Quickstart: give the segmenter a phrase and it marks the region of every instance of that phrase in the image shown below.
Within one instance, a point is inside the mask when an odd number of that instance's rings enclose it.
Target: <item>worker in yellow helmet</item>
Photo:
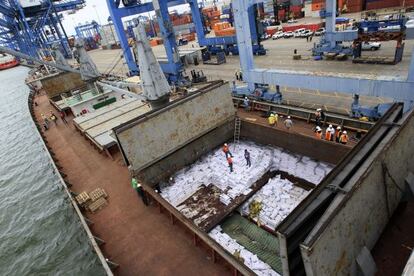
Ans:
[[[274,114],[273,113],[268,117],[268,121],[269,125],[273,127],[273,125],[274,127],[276,123],[276,119]]]

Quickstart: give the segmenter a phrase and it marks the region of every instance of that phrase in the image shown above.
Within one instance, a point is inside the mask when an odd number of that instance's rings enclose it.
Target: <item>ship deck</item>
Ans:
[[[51,125],[50,129],[44,133],[48,143],[54,152],[67,177],[67,181],[72,185],[71,189],[76,193],[92,190],[99,187],[105,189],[109,197],[109,205],[95,214],[85,213],[86,217],[95,223],[90,227],[94,235],[106,241],[102,248],[106,257],[120,265],[115,271],[115,275],[165,275],[169,274],[186,275],[230,275],[232,271],[223,261],[213,262],[211,256],[202,248],[194,246],[193,240],[188,232],[178,224],[172,225],[165,215],[160,213],[158,208],[145,207],[140,199],[130,185],[130,176],[119,152],[113,152],[113,160],[95,150],[88,140],[76,130],[71,117],[67,118],[69,125],[65,126],[60,119],[57,126]],[[394,249],[391,244],[395,244],[396,236],[400,224],[404,224],[413,210],[413,204],[409,204],[406,211],[394,215],[393,224],[388,227],[381,238],[384,242],[377,245],[374,251],[375,261],[386,261],[379,266],[382,272],[399,270],[405,264],[404,260],[406,256],[397,261],[387,249]],[[38,105],[35,109],[36,121],[41,122],[40,114],[53,109],[46,95],[40,94],[35,99]],[[244,120],[269,127],[266,118],[261,117],[261,112],[247,112],[239,110],[238,115]],[[294,120],[293,131],[306,136],[314,136],[312,124]],[[286,130],[280,120],[277,129]],[[353,147],[356,142],[352,142],[347,145]]]

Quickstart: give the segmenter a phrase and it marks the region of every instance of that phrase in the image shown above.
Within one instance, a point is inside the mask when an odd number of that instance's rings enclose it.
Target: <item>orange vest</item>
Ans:
[[[331,139],[331,132],[330,131],[326,131],[325,136],[325,140],[326,140],[330,141]]]
[[[316,132],[316,138],[321,139],[322,139],[322,132]]]
[[[340,138],[340,142],[343,143],[347,143],[348,141],[348,136],[346,134],[342,134]]]
[[[340,130],[337,130],[336,133],[336,138],[338,138],[342,135],[341,134]]]

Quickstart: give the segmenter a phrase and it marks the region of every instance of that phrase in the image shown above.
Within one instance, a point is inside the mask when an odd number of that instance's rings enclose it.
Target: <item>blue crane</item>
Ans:
[[[54,1],[50,0],[40,1],[33,1],[29,3],[22,4],[22,2],[11,0],[0,0],[0,44],[20,51],[35,57],[43,57],[50,54],[51,45],[58,45],[65,56],[70,58],[71,52],[66,34],[61,22],[62,16],[60,12],[69,10],[78,9],[84,6],[85,0],[66,0]]]
[[[160,28],[161,35],[164,41],[164,45],[167,56],[168,62],[160,65],[170,82],[178,84],[183,81],[182,73],[184,69],[178,55],[178,49],[173,28],[168,11],[168,7],[171,7],[185,4],[189,4],[192,12],[193,21],[196,27],[197,36],[200,46],[206,46],[211,50],[215,51],[220,50],[230,51],[234,54],[238,54],[237,40],[236,36],[208,38],[205,35],[205,29],[203,24],[199,6],[197,0],[158,0],[151,2],[143,2],[135,0],[122,0],[123,6],[120,5],[121,0],[106,0],[112,21],[121,44],[126,62],[131,75],[135,75],[139,74],[139,70],[127,40],[122,22],[122,18],[129,16],[147,13],[155,10]],[[254,8],[249,9],[249,16],[250,20],[253,43],[252,50],[256,54],[265,54],[266,51],[260,43],[255,24],[256,24]]]
[[[328,93],[333,91],[338,93],[353,94],[391,98],[395,101],[404,103],[404,110],[406,111],[414,107],[414,49],[412,53],[412,57],[407,76],[398,76],[394,77],[386,76],[366,76],[362,75],[358,76],[342,74],[340,76],[333,73],[326,73],[322,74],[309,71],[302,71],[284,70],[272,68],[256,68],[254,63],[250,33],[250,24],[244,24],[248,13],[248,7],[260,1],[258,0],[233,0],[235,24],[236,28],[237,39],[240,55],[240,63],[247,86],[235,87],[236,94],[255,95],[256,89],[268,85],[285,86],[295,88],[318,90],[322,93],[326,92]],[[358,102],[356,98],[353,107],[353,113],[358,114]],[[337,38],[334,29],[329,28],[330,34]],[[327,0],[327,4],[332,4],[333,0]],[[330,23],[333,27],[335,21]]]

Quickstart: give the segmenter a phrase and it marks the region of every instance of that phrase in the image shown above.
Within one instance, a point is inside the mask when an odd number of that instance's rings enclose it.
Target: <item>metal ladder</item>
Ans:
[[[240,133],[241,123],[241,119],[239,117],[235,117],[235,121],[234,134],[234,144],[238,144],[240,139]]]

